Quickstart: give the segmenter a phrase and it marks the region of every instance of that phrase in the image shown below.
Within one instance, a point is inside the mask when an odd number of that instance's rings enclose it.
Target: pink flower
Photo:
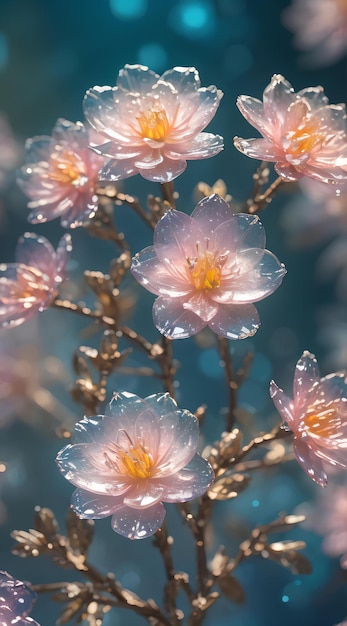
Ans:
[[[71,235],[66,235],[61,239],[56,252],[46,237],[38,236],[33,233],[25,233],[18,241],[16,252],[16,263],[0,264],[0,327],[10,327],[17,326],[33,316],[37,312],[47,309],[55,297],[59,286],[65,278],[65,267],[71,248]]]
[[[69,444],[58,453],[57,462],[64,477],[78,487],[72,497],[71,506],[80,518],[98,519],[112,515],[112,527],[114,531],[131,539],[142,539],[154,534],[164,521],[165,511],[162,502],[181,502],[196,498],[205,492],[213,479],[213,472],[210,464],[196,453],[199,436],[198,420],[187,410],[178,410],[175,401],[167,394],[158,394],[142,399],[135,395],[125,392],[115,394],[105,416],[85,418],[76,425],[73,444]]]
[[[323,487],[327,485],[327,476],[323,465],[323,461],[335,466],[347,467],[346,449],[347,445],[347,387],[346,374],[343,372],[333,373],[321,379],[315,355],[305,351],[296,366],[294,381],[294,397],[292,401],[272,380],[270,384],[270,395],[285,424],[294,434],[294,450],[297,460],[307,474],[318,484]]]
[[[347,569],[347,495],[346,484],[339,485],[329,483],[326,492],[319,497],[318,504],[313,509],[308,518],[310,528],[324,537],[322,547],[325,554],[331,557],[340,557],[340,564],[342,568]]]
[[[96,154],[88,147],[91,136],[86,126],[79,122],[73,123],[63,119],[58,119],[51,136],[38,136],[26,141],[27,163],[19,171],[17,181],[22,190],[30,199],[28,206],[31,210],[28,220],[32,223],[46,222],[61,216],[61,223],[64,228],[80,226],[93,216],[98,207],[98,198],[96,194],[96,190],[98,179],[98,171],[105,160]]]
[[[280,75],[274,75],[264,92],[263,103],[256,99],[248,96],[239,96],[237,105],[244,117],[264,136],[260,139],[242,139],[238,137],[234,138],[235,147],[251,158],[274,162],[277,173],[286,181],[298,180],[305,175],[327,183],[347,182],[347,154],[346,109],[344,104],[330,105],[322,87],[311,87],[295,93],[290,83]]]
[[[307,51],[305,58],[310,66],[327,65],[332,63],[345,53],[347,46],[347,4],[345,0],[292,0],[292,4],[282,14],[284,25],[294,32],[294,44],[297,48]]]
[[[168,211],[157,224],[154,233],[154,245],[144,249],[134,257],[131,270],[136,279],[148,290],[159,296],[153,305],[153,320],[160,332],[171,339],[184,338],[197,333],[207,325],[216,333],[231,339],[241,339],[254,334],[260,326],[259,316],[253,303],[264,298],[277,289],[285,273],[285,268],[271,252],[265,249],[265,232],[257,216],[242,214],[233,214],[229,205],[215,194],[200,201],[191,216],[175,210]]]
[[[215,155],[223,149],[223,140],[221,136],[201,132],[213,118],[223,93],[214,86],[201,89],[199,75],[195,68],[177,67],[167,71],[161,77],[142,65],[126,65],[118,74],[117,84],[114,88],[97,86],[87,91],[84,102],[85,116],[94,129],[104,137],[105,143],[98,146],[93,143],[93,150],[109,158],[100,173],[101,179],[117,181],[139,173],[146,179],[163,183],[173,180],[186,169],[186,161],[207,158]]]
[[[0,571],[0,622],[1,626],[8,626],[12,625],[21,626],[39,626],[38,622],[27,616],[32,609],[36,599],[36,593],[29,588],[24,582],[17,580],[5,571]]]

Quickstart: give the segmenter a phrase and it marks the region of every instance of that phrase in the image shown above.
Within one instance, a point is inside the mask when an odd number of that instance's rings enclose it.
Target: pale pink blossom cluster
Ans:
[[[305,52],[304,61],[311,66],[322,66],[329,65],[345,54],[347,47],[347,0],[292,0],[291,5],[284,10],[282,16],[284,25],[294,33],[294,45]]]
[[[76,424],[73,443],[62,449],[57,456],[57,463],[64,476],[77,487],[72,497],[71,506],[80,517],[86,519],[97,519],[112,516],[111,524],[114,531],[131,539],[142,539],[154,534],[162,524],[165,516],[165,509],[162,502],[171,503],[186,501],[199,497],[206,491],[213,479],[213,471],[209,463],[196,453],[199,437],[199,427],[197,418],[187,410],[179,410],[175,401],[167,394],[156,394],[143,399],[135,395],[125,392],[115,394],[104,416],[85,418]]]
[[[56,251],[46,238],[32,233],[25,233],[18,241],[16,252],[16,263],[0,264],[0,326],[6,328],[17,326],[30,318],[36,313],[48,308],[58,293],[58,289],[65,278],[65,267],[72,248],[70,235],[66,234],[61,240]]]
[[[297,460],[306,473],[320,486],[325,487],[327,483],[327,475],[325,470],[324,463],[347,468],[347,381],[345,372],[337,372],[321,378],[315,356],[305,351],[297,363],[295,371],[293,389],[293,399],[289,398],[272,380],[270,386],[270,394],[284,422],[284,426],[294,433],[294,450]]]
[[[244,139],[235,136],[234,143],[237,149],[252,158],[275,163],[275,170],[286,182],[294,181],[306,176],[328,183],[347,183],[347,153],[346,108],[344,104],[330,105],[322,87],[309,87],[296,93],[291,85],[283,76],[276,74],[264,91],[263,102],[255,98],[243,95],[238,98],[237,105],[243,115],[261,134],[263,138]]]
[[[217,334],[232,339],[242,339],[255,334],[260,324],[258,313],[253,303],[266,297],[276,290],[281,283],[286,271],[284,267],[272,253],[265,249],[265,232],[257,216],[233,213],[228,203],[215,194],[200,201],[191,216],[178,211],[168,211],[156,226],[154,233],[154,245],[144,249],[134,257],[131,270],[136,279],[147,289],[158,296],[153,307],[153,320],[160,332],[171,339],[187,338],[208,326]]]

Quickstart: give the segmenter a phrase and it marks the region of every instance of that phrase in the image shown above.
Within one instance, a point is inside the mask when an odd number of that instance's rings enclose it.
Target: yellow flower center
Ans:
[[[81,167],[81,162],[76,154],[71,150],[66,149],[61,151],[58,150],[51,155],[49,166],[49,171],[48,175],[50,179],[59,183],[77,186],[83,185],[88,180],[84,172]]]
[[[153,474],[154,462],[153,456],[142,442],[137,442],[135,445],[126,430],[122,431],[123,439],[122,444],[117,444],[111,441],[104,453],[105,462],[108,468],[115,471],[121,475],[137,479],[144,479],[148,478]]]
[[[142,112],[137,118],[140,127],[141,137],[157,141],[163,141],[167,135],[169,127],[169,122],[165,110],[161,108],[150,108]]]
[[[334,408],[324,408],[321,410],[315,411],[313,410],[308,412],[304,418],[304,423],[306,427],[306,431],[315,436],[325,438],[329,438],[335,434],[336,434],[336,424],[335,417],[336,413]]]
[[[221,277],[221,270],[220,266],[213,255],[209,252],[207,250],[203,256],[193,259],[187,259],[192,283],[197,290],[209,289],[214,289],[220,287]]]
[[[148,452],[144,446],[139,445],[134,447],[131,447],[127,450],[121,450],[119,453],[119,466],[120,472],[133,478],[147,478],[151,476],[152,470],[154,463],[152,455]]]

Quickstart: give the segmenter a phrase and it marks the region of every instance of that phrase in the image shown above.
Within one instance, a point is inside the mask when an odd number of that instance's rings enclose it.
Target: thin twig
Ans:
[[[228,398],[229,398],[227,415],[226,416],[226,431],[231,432],[236,420],[235,415],[235,411],[237,404],[237,391],[238,387],[235,381],[234,369],[229,349],[229,341],[224,337],[218,336],[218,345],[220,354],[224,367],[228,391]]]
[[[154,544],[159,550],[162,557],[167,579],[167,583],[164,590],[164,606],[171,616],[172,620],[173,626],[178,626],[179,622],[176,605],[177,587],[177,582],[175,578],[175,573],[171,550],[173,543],[173,538],[168,535],[166,524],[164,524],[155,534]]]
[[[279,187],[286,183],[280,175],[266,190],[264,193],[257,195],[251,199],[248,203],[248,214],[254,214],[263,209],[269,204],[270,204]]]

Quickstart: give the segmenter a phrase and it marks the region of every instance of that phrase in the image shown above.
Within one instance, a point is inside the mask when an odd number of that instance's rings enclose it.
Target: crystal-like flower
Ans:
[[[264,137],[259,139],[242,139],[238,137],[234,138],[235,147],[251,158],[274,162],[277,173],[286,181],[297,180],[304,176],[331,183],[347,182],[347,154],[346,109],[344,104],[330,105],[322,87],[310,87],[295,93],[291,84],[280,75],[274,75],[270,83],[264,91],[263,102],[249,96],[239,96],[237,105],[243,115]]]
[[[270,384],[270,395],[285,424],[294,434],[294,450],[297,460],[307,474],[318,484],[323,487],[327,485],[327,476],[324,468],[323,461],[334,466],[347,467],[347,384],[345,372],[336,372],[321,379],[315,355],[305,351],[296,366],[293,389],[294,395],[293,401],[272,380]]]
[[[135,395],[126,392],[115,395],[104,416],[85,418],[75,426],[74,443],[68,445],[60,451],[57,457],[58,466],[65,477],[77,487],[72,497],[71,507],[82,518],[97,519],[112,515],[112,527],[114,531],[131,539],[143,539],[155,533],[164,520],[165,512],[162,502],[180,502],[193,499],[205,493],[213,478],[213,472],[209,463],[196,453],[199,436],[198,420],[188,410],[178,410],[175,401],[167,394],[158,394],[142,399]]]
[[[265,233],[258,217],[244,214],[233,214],[229,205],[216,194],[200,201],[191,216],[175,210],[168,211],[157,224],[154,233],[154,245],[144,249],[134,257],[131,270],[136,279],[147,289],[158,296],[153,307],[153,320],[160,332],[171,339],[184,338],[197,333],[207,325],[216,333],[231,339],[241,339],[254,334],[260,326],[259,316],[253,303],[264,298],[277,289],[285,273],[285,268],[271,252],[265,249]]]
[[[307,52],[304,58],[309,66],[319,66],[330,65],[347,51],[347,0],[292,0],[292,4],[284,10],[282,16],[284,24],[290,30],[294,32],[294,46]]]
[[[223,93],[214,86],[201,89],[199,75],[195,68],[177,67],[167,71],[161,76],[141,65],[126,65],[118,74],[117,84],[114,88],[97,86],[87,91],[84,102],[85,116],[94,129],[104,137],[105,143],[98,146],[93,143],[92,148],[109,159],[99,174],[102,179],[116,181],[139,173],[146,179],[163,183],[173,180],[186,169],[186,161],[207,158],[215,155],[223,149],[223,137],[209,133],[201,132],[214,116]]]
[[[40,626],[37,622],[28,616],[32,609],[36,599],[36,593],[29,588],[24,582],[17,580],[5,571],[0,571],[0,622],[1,626],[9,626],[13,625],[20,626]]]
[[[80,226],[95,214],[98,206],[98,199],[96,192],[98,177],[98,172],[104,161],[89,148],[89,142],[95,135],[91,128],[89,132],[86,125],[79,122],[74,123],[59,118],[52,132],[52,136],[39,136],[26,140],[27,163],[18,171],[17,182],[23,191],[30,199],[28,206],[31,211],[28,218],[29,222],[33,223],[46,222],[61,216],[61,225],[66,228]]]
[[[8,327],[17,326],[33,316],[36,312],[45,310],[49,306],[56,295],[59,286],[65,278],[65,267],[71,248],[71,235],[66,235],[61,239],[56,252],[47,238],[31,233],[25,233],[18,241],[16,252],[16,263],[0,264],[0,327]]]

